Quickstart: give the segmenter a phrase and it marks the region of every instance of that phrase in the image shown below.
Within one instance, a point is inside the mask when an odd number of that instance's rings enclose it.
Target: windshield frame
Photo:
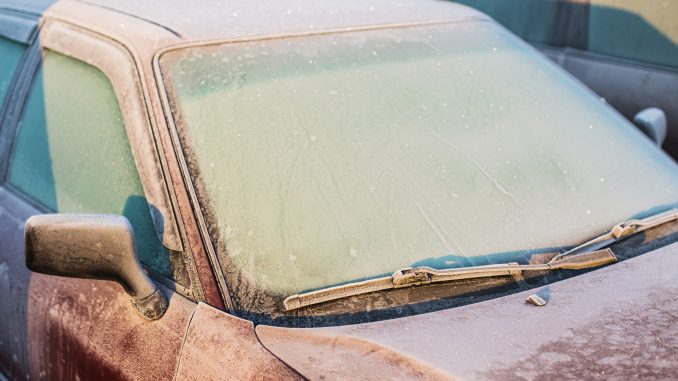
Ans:
[[[192,212],[211,266],[211,270],[216,280],[227,309],[239,316],[271,325],[306,326],[303,322],[316,326],[351,324],[355,322],[351,316],[360,315],[357,319],[362,322],[386,319],[400,316],[401,312],[394,314],[393,310],[402,304],[395,304],[386,308],[383,317],[372,317],[373,313],[368,311],[357,311],[347,308],[337,307],[329,316],[322,313],[317,315],[312,311],[297,315],[274,313],[268,317],[252,311],[237,311],[231,298],[230,285],[217,254],[218,241],[208,231],[209,208],[201,202],[196,189],[196,181],[189,167],[185,149],[171,104],[169,74],[162,71],[160,61],[164,54],[172,51],[205,46],[247,43],[260,41],[289,39],[313,36],[340,34],[377,30],[400,29],[441,25],[488,22],[501,29],[506,29],[492,20],[483,18],[449,21],[437,21],[388,24],[351,28],[333,29],[275,35],[261,35],[182,43],[159,50],[155,55],[153,61],[154,75],[161,99],[163,112],[170,132],[172,147],[178,160],[184,185],[190,199]],[[495,282],[492,286],[480,291],[469,290],[451,298],[459,298],[462,305],[495,298],[524,289],[524,285],[514,290],[511,286],[501,282]],[[418,306],[436,304],[436,299],[422,302],[414,302]],[[458,305],[449,305],[432,308],[433,310],[454,308]],[[581,85],[581,89],[595,96],[594,92],[587,87]],[[582,274],[588,271],[579,271],[558,280]],[[519,38],[507,31],[507,37],[523,42]],[[473,302],[465,300],[467,295],[472,299],[481,296]],[[325,321],[314,319],[313,317],[321,317]],[[377,311],[373,314],[381,316],[381,312]],[[678,236],[672,241],[678,240]],[[410,314],[406,312],[403,316]]]
[[[188,194],[195,221],[215,279],[225,305],[228,310],[234,310],[235,306],[232,300],[229,286],[220,264],[213,239],[210,235],[202,205],[197,194],[195,181],[189,169],[188,163],[171,106],[170,90],[166,82],[167,76],[161,70],[160,61],[163,55],[169,52],[205,46],[243,43],[272,40],[288,39],[313,36],[352,33],[376,30],[400,29],[427,26],[446,25],[473,22],[489,22],[502,29],[502,27],[487,17],[471,17],[463,20],[422,21],[402,23],[391,23],[353,27],[338,28],[270,35],[262,35],[227,38],[204,41],[190,41],[166,47],[157,51],[154,55],[152,63],[153,74],[160,98],[162,109],[170,135],[173,150],[180,169],[184,187]],[[513,34],[508,34],[514,38]]]

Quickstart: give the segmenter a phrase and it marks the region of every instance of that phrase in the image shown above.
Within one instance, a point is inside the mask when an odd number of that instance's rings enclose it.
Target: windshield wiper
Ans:
[[[559,260],[573,255],[578,253],[599,250],[628,237],[641,232],[658,226],[670,222],[678,220],[678,210],[674,209],[661,213],[657,214],[641,219],[632,219],[624,221],[614,226],[608,231],[554,257],[552,260]]]
[[[621,222],[608,231],[582,244],[555,256],[546,264],[522,265],[511,263],[438,270],[428,267],[405,268],[397,271],[390,276],[350,283],[342,285],[294,295],[287,297],[283,303],[284,309],[288,311],[325,302],[378,291],[436,283],[470,279],[500,277],[519,277],[523,271],[547,271],[559,269],[583,269],[601,266],[616,262],[616,258],[611,250],[605,248],[614,243],[633,235],[669,222],[678,220],[678,210],[675,209],[641,219],[632,219]]]
[[[405,268],[397,271],[390,276],[356,282],[294,295],[287,297],[283,303],[284,309],[288,311],[325,302],[378,291],[436,283],[480,278],[511,277],[518,278],[525,271],[547,271],[561,269],[583,269],[596,267],[616,262],[616,258],[610,249],[573,254],[566,257],[552,260],[544,264],[522,265],[515,263],[498,264],[439,270],[428,267]]]

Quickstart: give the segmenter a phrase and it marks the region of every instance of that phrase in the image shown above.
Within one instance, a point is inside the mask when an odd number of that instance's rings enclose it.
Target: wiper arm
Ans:
[[[283,301],[284,310],[288,311],[325,302],[378,291],[444,282],[449,282],[468,279],[503,277],[519,277],[523,271],[547,271],[559,269],[583,269],[596,267],[616,262],[616,258],[610,249],[569,255],[564,258],[553,259],[546,264],[522,265],[515,263],[498,264],[440,270],[427,267],[405,268],[397,271],[390,276],[352,283],[290,296]]]
[[[467,279],[502,277],[518,277],[524,271],[547,271],[559,269],[583,269],[601,266],[616,262],[616,258],[610,249],[601,250],[614,243],[630,236],[666,223],[678,220],[678,210],[674,209],[642,219],[632,219],[619,223],[607,232],[565,252],[557,255],[545,264],[525,265],[511,263],[438,270],[428,267],[405,268],[397,271],[390,276],[352,283],[304,293],[293,295],[285,299],[283,303],[284,309],[288,311],[325,302],[378,291],[443,282],[448,282]]]
[[[552,260],[557,260],[565,258],[578,253],[599,250],[630,236],[666,223],[678,220],[678,210],[674,209],[669,211],[661,213],[641,219],[632,219],[624,221],[614,226],[609,231],[598,236],[584,243],[554,257]]]

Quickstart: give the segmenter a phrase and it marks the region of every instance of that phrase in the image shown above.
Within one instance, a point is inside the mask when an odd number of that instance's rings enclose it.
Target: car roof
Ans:
[[[24,44],[28,44],[35,34],[35,30],[40,16],[55,0],[0,0],[0,38],[7,39]]]
[[[0,0],[0,8],[15,11],[37,15],[42,14],[50,5],[57,0]]]
[[[169,30],[184,40],[209,40],[258,35],[276,35],[310,31],[379,25],[432,21],[459,21],[483,18],[487,17],[468,7],[442,0],[228,0],[217,0],[209,3],[180,0],[80,0],[81,2],[112,10],[125,15],[133,16]]]

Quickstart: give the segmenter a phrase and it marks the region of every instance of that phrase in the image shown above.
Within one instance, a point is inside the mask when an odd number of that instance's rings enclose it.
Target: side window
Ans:
[[[2,104],[9,89],[9,85],[12,79],[13,75],[24,52],[26,46],[2,37],[0,37],[0,63],[0,104]]]
[[[129,144],[121,112],[112,85],[106,76],[95,67],[69,57],[48,51],[43,58],[42,67],[35,78],[19,124],[18,134],[13,149],[7,181],[23,194],[56,212],[101,213],[120,214],[126,216],[134,228],[139,256],[146,265],[171,278],[168,252],[157,237]]]

